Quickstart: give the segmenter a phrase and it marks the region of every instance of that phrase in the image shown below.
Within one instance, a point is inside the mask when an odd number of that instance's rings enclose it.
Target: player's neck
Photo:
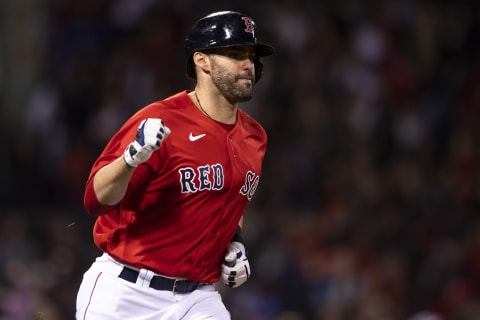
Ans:
[[[237,108],[236,104],[232,104],[227,101],[223,96],[219,97],[212,95],[207,92],[200,90],[198,88],[190,93],[190,97],[199,110],[206,116],[212,119],[222,123],[229,124],[235,124],[236,120],[237,112]]]

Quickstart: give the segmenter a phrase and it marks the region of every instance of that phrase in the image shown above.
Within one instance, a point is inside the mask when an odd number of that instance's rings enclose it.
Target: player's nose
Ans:
[[[246,59],[242,61],[241,71],[242,69],[241,78],[246,79],[252,79],[254,74],[254,69],[255,65],[252,59]]]

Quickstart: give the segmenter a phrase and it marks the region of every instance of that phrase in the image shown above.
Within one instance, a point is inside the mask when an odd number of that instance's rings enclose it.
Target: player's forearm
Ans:
[[[125,194],[131,177],[135,169],[127,165],[122,156],[108,165],[102,168],[94,175],[93,186],[95,194],[99,202],[103,205],[114,205],[119,203],[123,198]]]

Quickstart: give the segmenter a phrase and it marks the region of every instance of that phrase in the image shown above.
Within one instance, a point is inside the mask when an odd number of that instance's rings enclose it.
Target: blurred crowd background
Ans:
[[[262,124],[270,137],[262,180],[246,216],[245,236],[253,270],[252,279],[237,290],[218,286],[234,320],[480,320],[480,6],[478,1],[350,0],[321,1],[283,0],[250,1],[140,0],[4,0],[0,2],[0,208],[0,320],[28,320],[35,319],[56,320],[73,319],[76,294],[82,275],[99,252],[94,246],[91,235],[94,219],[83,210],[83,188],[91,165],[109,138],[130,114],[149,103],[194,86],[186,77],[183,49],[184,36],[194,21],[213,11],[228,9],[246,12],[256,20],[260,40],[275,45],[278,54],[265,59],[265,74],[256,88],[254,99],[241,106]]]

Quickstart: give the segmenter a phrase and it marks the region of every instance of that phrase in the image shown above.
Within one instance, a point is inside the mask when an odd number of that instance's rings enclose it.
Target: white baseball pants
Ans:
[[[106,253],[99,257],[95,261],[85,273],[77,295],[77,303],[76,320],[184,320],[227,320],[231,319],[230,315],[223,303],[220,295],[215,289],[213,285],[205,285],[190,293],[183,294],[162,290],[157,290],[149,287],[149,282],[144,279],[134,284],[118,277],[124,266],[111,258]],[[147,271],[147,278],[151,277],[154,273]]]

